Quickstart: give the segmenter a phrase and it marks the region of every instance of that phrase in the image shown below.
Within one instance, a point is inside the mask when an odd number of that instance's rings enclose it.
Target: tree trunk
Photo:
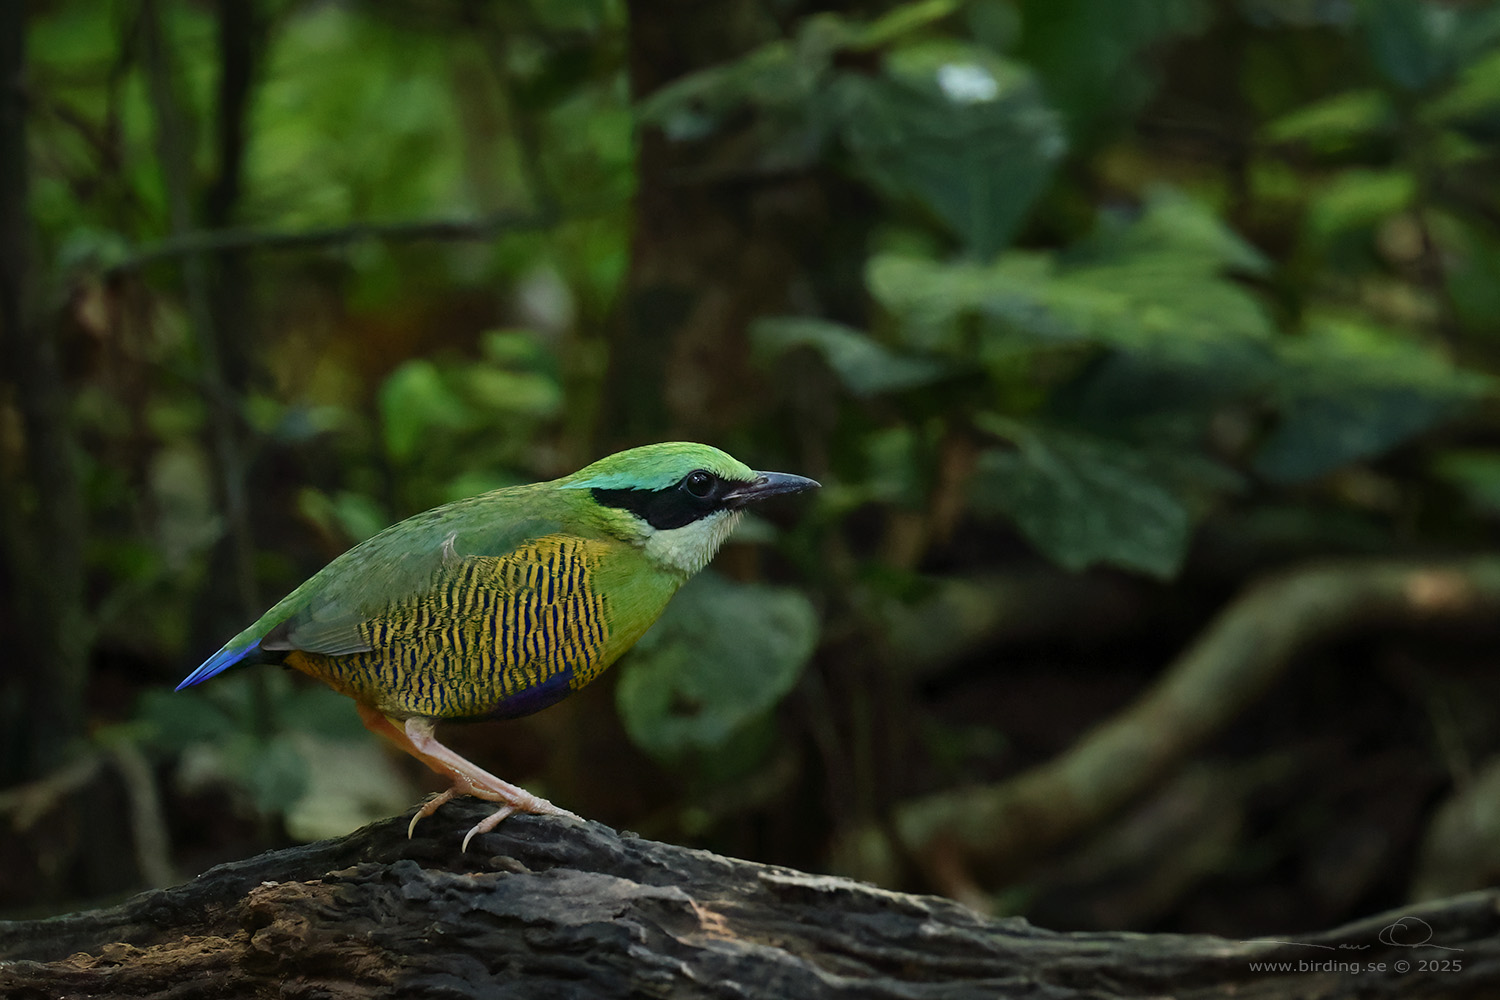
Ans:
[[[745,862],[620,834],[604,826],[518,815],[458,853],[459,838],[489,807],[466,799],[443,808],[408,841],[404,817],[383,821],[345,837],[223,865],[178,888],[147,892],[113,908],[39,921],[0,923],[0,993],[9,998],[238,996],[649,997],[1074,998],[1450,998],[1495,996],[1500,989],[1500,891],[1477,893],[1371,918],[1325,933],[1282,940],[1234,941],[1205,936],[1048,932],[1016,919],[987,919],[946,899],[894,893],[852,881]]]
[[[794,285],[811,297],[815,262],[824,260],[831,215],[821,180],[813,170],[770,169],[747,158],[745,139],[732,128],[692,141],[672,141],[659,128],[645,126],[638,140],[635,221],[625,293],[611,336],[599,433],[606,448],[681,435],[731,445],[730,435],[745,424],[752,410],[765,411],[765,387],[750,363],[748,329],[757,318],[788,312]],[[749,0],[707,5],[695,0],[636,0],[629,4],[631,94],[637,102],[685,75],[731,61],[780,36],[782,28],[763,4]],[[801,4],[780,6],[781,21],[790,21]]]
[[[75,464],[76,449],[68,418],[67,395],[55,340],[56,326],[40,305],[28,200],[27,125],[30,101],[26,70],[27,3],[0,3],[0,421],[5,422],[7,439],[0,448],[0,591],[0,607],[11,606],[14,620],[0,620],[0,648],[5,648],[6,670],[0,677],[0,785],[41,775],[57,766],[83,734],[89,632],[84,610],[83,538],[88,534]]]

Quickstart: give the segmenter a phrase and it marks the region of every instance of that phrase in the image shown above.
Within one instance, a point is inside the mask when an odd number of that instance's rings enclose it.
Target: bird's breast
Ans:
[[[501,557],[457,556],[445,564],[428,592],[390,605],[384,613],[360,625],[360,634],[371,651],[338,657],[294,651],[287,663],[388,714],[449,718],[523,715],[540,709],[588,683],[633,643],[661,610],[626,606],[635,618],[650,612],[644,625],[622,620],[619,595],[610,596],[601,571],[611,543],[548,535]]]

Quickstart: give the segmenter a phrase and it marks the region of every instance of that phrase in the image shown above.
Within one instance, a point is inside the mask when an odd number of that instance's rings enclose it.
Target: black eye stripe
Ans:
[[[690,524],[727,507],[725,496],[740,484],[729,481],[702,470],[695,470],[671,486],[658,490],[593,488],[593,498],[600,504],[630,511],[640,517],[657,530],[669,530]],[[702,490],[702,496],[692,492],[696,488]],[[699,476],[707,477],[707,481],[694,478]]]

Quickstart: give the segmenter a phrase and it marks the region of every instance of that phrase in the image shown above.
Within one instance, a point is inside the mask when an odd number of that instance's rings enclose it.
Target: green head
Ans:
[[[559,489],[586,490],[610,524],[637,544],[658,564],[688,576],[704,566],[732,531],[746,505],[771,496],[805,491],[820,486],[811,479],[782,473],[756,472],[717,448],[695,443],[673,442],[639,447],[606,457],[555,483]]]

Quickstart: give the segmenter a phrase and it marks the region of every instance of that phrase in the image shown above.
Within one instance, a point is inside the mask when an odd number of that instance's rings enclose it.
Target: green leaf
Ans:
[[[1308,211],[1308,233],[1315,243],[1326,244],[1346,233],[1366,230],[1411,206],[1417,194],[1416,178],[1409,170],[1375,170],[1351,169],[1341,172],[1311,198]]]
[[[929,43],[901,49],[888,58],[884,76],[844,74],[834,84],[843,140],[863,172],[892,197],[912,199],[926,206],[956,235],[971,256],[988,259],[1009,242],[1031,206],[1044,189],[1067,144],[1059,123],[1027,71],[982,49],[948,43]]]
[[[1038,338],[1076,339],[1076,333],[1052,322],[1036,300],[1035,291],[1053,279],[1055,268],[1049,255],[1011,251],[991,265],[964,260],[942,262],[896,253],[875,254],[866,266],[866,285],[876,300],[902,320],[902,332],[907,343],[922,350],[959,354],[967,350],[961,336],[961,319],[971,314],[1009,317],[1022,312],[1016,327]]]
[[[1193,525],[1217,492],[1233,488],[1238,480],[1230,471],[1199,457],[1168,452],[1152,452],[1121,441],[1052,427],[1029,426],[998,418],[981,418],[980,425],[1015,442],[1015,449],[993,449],[981,455],[973,487],[975,510],[1009,515],[1026,538],[1051,559],[1074,572],[1102,562],[1164,578],[1174,576],[1184,559]]]
[[[655,627],[641,639],[623,664],[616,702],[628,734],[636,745],[658,759],[675,762],[717,750],[774,706],[795,685],[817,644],[817,616],[808,599],[795,589],[736,583],[706,572],[684,586]]]
[[[405,363],[392,372],[380,388],[379,403],[387,449],[392,457],[403,460],[411,457],[431,430],[452,430],[466,427],[474,417],[468,405],[450,386],[434,363],[424,358]]]
[[[1205,353],[1201,363],[1180,363],[1157,355],[1121,350],[1105,351],[1082,366],[1074,378],[1056,388],[1047,399],[1046,413],[1062,422],[1116,435],[1127,433],[1134,439],[1165,445],[1180,442],[1189,449],[1197,446],[1209,421],[1229,403],[1259,399],[1267,386],[1272,368],[1270,351],[1257,346],[1230,343],[1219,354]]]
[[[737,144],[738,149],[751,151],[756,167],[784,169],[811,164],[823,156],[827,141],[839,128],[842,102],[830,89],[835,56],[842,51],[870,52],[886,48],[952,14],[960,5],[954,0],[921,0],[896,6],[874,21],[866,22],[828,11],[803,18],[794,38],[771,41],[734,60],[681,77],[648,96],[638,107],[638,121],[657,125],[671,142],[697,142],[729,128],[746,128],[744,110],[753,109],[756,118],[748,127],[754,141]]]
[[[486,360],[506,368],[519,368],[535,370],[545,370],[556,366],[556,359],[538,340],[538,335],[530,330],[518,329],[492,329],[484,332],[480,338],[481,353]]]
[[[248,737],[230,740],[225,745],[224,761],[227,773],[249,792],[258,809],[266,814],[282,814],[301,798],[309,782],[310,763],[299,750],[295,739],[288,733],[279,733],[267,739]]]
[[[327,534],[334,537],[342,536],[353,542],[362,541],[376,534],[392,523],[390,513],[374,498],[352,491],[340,491],[332,496],[314,487],[306,487],[298,493],[298,512]]]
[[[1500,315],[1500,240],[1491,235],[1488,227],[1475,226],[1459,220],[1443,226],[1442,244],[1445,252],[1447,289],[1455,314],[1465,328],[1480,337],[1493,338],[1497,333],[1493,318]]]
[[[1052,322],[1102,344],[1165,355],[1182,360],[1214,364],[1218,352],[1239,342],[1266,340],[1272,327],[1258,299],[1233,282],[1206,278],[1203,273],[1186,269],[1181,254],[1139,255],[1120,262],[1086,266],[1060,273],[1056,281],[1036,291],[1036,297],[1048,311]]]
[[[557,415],[563,407],[563,394],[561,386],[549,376],[541,373],[509,371],[502,368],[485,365],[476,365],[463,369],[459,374],[459,383],[475,408],[539,419],[544,419]]]
[[[854,41],[858,29],[835,14],[807,17],[796,39],[770,42],[732,62],[713,66],[674,81],[647,97],[638,108],[639,121],[658,125],[669,140],[676,142],[702,141],[728,128],[742,126],[746,107],[755,111],[750,140],[737,147],[751,152],[758,169],[789,169],[808,165],[819,160],[835,127],[825,94],[835,52]]]
[[[1305,336],[1283,344],[1275,393],[1281,412],[1279,423],[1263,444],[1254,462],[1257,472],[1271,479],[1289,483],[1314,479],[1351,462],[1377,456],[1459,414],[1494,388],[1490,377],[1455,369],[1443,356],[1405,336],[1357,321],[1314,317]]]
[[[1338,153],[1369,137],[1389,132],[1396,124],[1395,110],[1386,94],[1379,90],[1370,88],[1346,91],[1302,106],[1294,111],[1269,123],[1265,131],[1266,138],[1273,143],[1305,142],[1322,154]]]
[[[968,351],[961,335],[963,316],[976,315],[982,322],[981,358],[1002,359],[1015,352],[1017,339],[1037,345],[1072,342],[1093,343],[1156,356],[1176,364],[1209,368],[1253,366],[1273,328],[1257,297],[1223,275],[1228,270],[1257,272],[1265,268],[1265,260],[1202,205],[1168,191],[1154,192],[1141,214],[1123,222],[1106,218],[1090,241],[1067,258],[1011,251],[989,266],[966,261],[943,263],[896,255],[876,255],[867,268],[867,283],[873,296],[902,318],[907,340],[927,350]]]
[[[1456,9],[1419,0],[1362,0],[1360,7],[1370,51],[1376,65],[1387,80],[1408,91],[1427,90],[1445,79],[1453,70],[1457,62],[1462,38],[1460,17]]]
[[[1468,127],[1474,130],[1481,139],[1492,134],[1496,116],[1500,111],[1500,51],[1491,50],[1468,66],[1452,87],[1420,106],[1420,114],[1427,121]],[[1500,31],[1500,8],[1494,15],[1494,30]]]
[[[61,273],[82,272],[88,270],[102,272],[129,258],[130,244],[125,235],[113,230],[96,228],[87,224],[70,226],[57,250],[53,266]]]
[[[1227,271],[1260,276],[1270,271],[1270,263],[1262,253],[1227,225],[1221,217],[1204,202],[1165,185],[1157,185],[1148,190],[1140,210],[1129,216],[1106,213],[1097,229],[1078,251],[1084,258],[1172,257],[1176,266],[1195,274],[1210,275]]]
[[[1437,456],[1433,464],[1433,473],[1459,490],[1474,508],[1491,515],[1500,514],[1500,453],[1491,450],[1466,449],[1447,451]]]
[[[848,390],[857,397],[868,397],[930,384],[948,374],[948,367],[937,360],[904,356],[891,351],[861,331],[840,324],[814,318],[782,317],[760,320],[750,330],[754,349],[761,358],[767,361],[802,346],[816,351]]]
[[[1150,97],[1159,73],[1152,70],[1158,63],[1150,54],[1167,49],[1170,39],[1199,30],[1207,23],[1216,5],[1196,0],[1151,0],[1147,2],[1120,2],[1116,0],[1012,0],[1022,27],[1017,55],[1036,71],[1049,97],[1066,118],[1070,135],[1084,143],[1125,119]]]
[[[164,688],[148,690],[142,693],[136,707],[136,717],[146,724],[151,744],[178,752],[195,743],[219,740],[240,726],[240,721],[224,709],[219,702],[198,692],[176,692]]]
[[[954,13],[961,5],[955,0],[917,0],[896,6],[869,24],[858,29],[851,37],[849,47],[864,50],[878,48],[900,40]]]

